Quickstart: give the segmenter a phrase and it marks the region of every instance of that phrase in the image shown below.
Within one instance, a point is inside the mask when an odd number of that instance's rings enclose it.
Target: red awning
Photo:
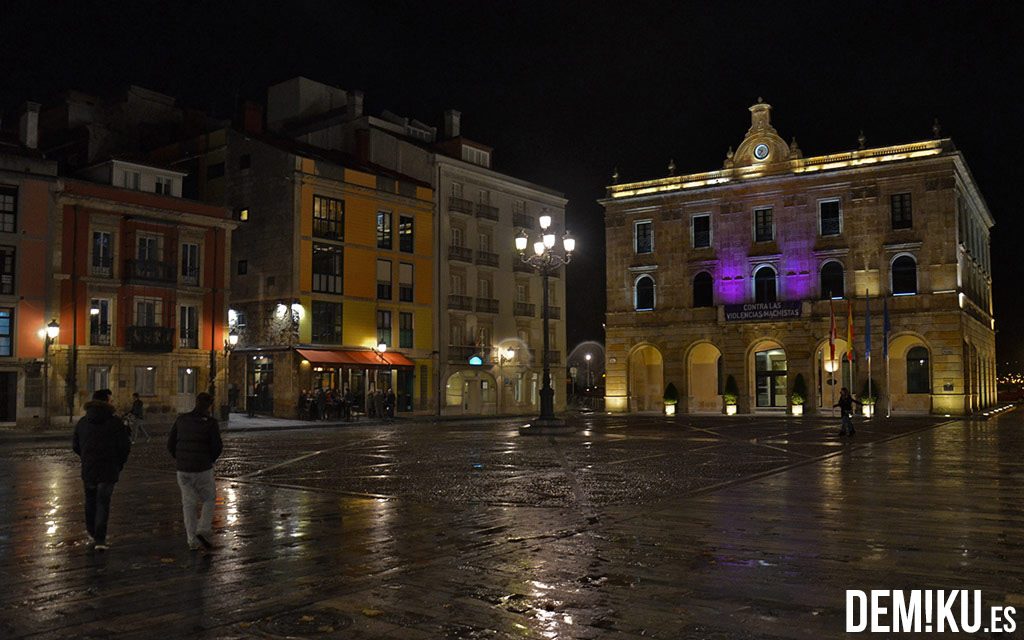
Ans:
[[[312,363],[316,364],[334,366],[344,366],[394,368],[414,367],[414,363],[402,354],[393,352],[386,352],[380,355],[373,351],[302,349],[296,349],[298,354]]]

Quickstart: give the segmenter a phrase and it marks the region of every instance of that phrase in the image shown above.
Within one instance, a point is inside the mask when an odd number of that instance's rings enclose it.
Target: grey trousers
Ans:
[[[177,477],[179,486],[181,491],[184,522],[189,544],[195,544],[197,532],[207,537],[211,534],[213,513],[215,504],[215,481],[212,469],[200,472],[191,472],[177,471]],[[198,517],[196,508],[201,508]]]

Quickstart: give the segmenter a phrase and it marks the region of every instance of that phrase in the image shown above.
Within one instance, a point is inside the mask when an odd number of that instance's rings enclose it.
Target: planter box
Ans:
[[[737,409],[737,405],[726,405],[726,415],[736,415]]]
[[[862,404],[862,412],[864,416],[869,418],[873,416],[874,412],[874,404]]]
[[[664,407],[664,411],[666,416],[672,416],[676,415],[676,404],[665,404]]]
[[[797,416],[803,416],[803,404],[795,404],[791,406],[791,411],[792,415]]]

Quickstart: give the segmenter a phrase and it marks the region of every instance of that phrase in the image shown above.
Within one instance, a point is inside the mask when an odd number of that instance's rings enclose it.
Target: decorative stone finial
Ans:
[[[667,167],[669,176],[675,176],[677,168],[673,158],[670,158],[670,161]]]
[[[934,120],[932,128],[933,135],[936,139],[941,137],[941,127],[937,116]]]
[[[762,97],[760,95],[757,100],[757,103],[760,104],[764,102]]]
[[[617,184],[619,179],[619,171],[617,167],[618,166],[615,166],[611,175],[612,183],[613,184]]]
[[[867,139],[862,129],[860,132],[857,139],[858,143],[858,148],[863,151],[866,147]]]
[[[732,146],[729,146],[723,166],[726,168],[732,168],[734,164],[734,152]]]
[[[802,152],[799,147],[797,141],[796,137],[794,135],[789,146],[791,158],[802,158]]]

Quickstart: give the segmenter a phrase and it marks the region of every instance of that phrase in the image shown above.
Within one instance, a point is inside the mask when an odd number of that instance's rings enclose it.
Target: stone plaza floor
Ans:
[[[181,523],[180,496],[162,436],[136,445],[113,497],[109,552],[94,552],[85,541],[78,464],[66,441],[0,441],[0,638],[593,638],[828,638],[844,636],[846,588],[982,589],[986,603],[1024,606],[1024,414],[1012,412],[983,422],[927,417],[860,421],[854,439],[837,437],[838,420],[828,418],[599,416],[573,418],[581,430],[564,438],[518,436],[519,421],[386,425],[228,433],[218,472],[215,553],[189,552]]]

